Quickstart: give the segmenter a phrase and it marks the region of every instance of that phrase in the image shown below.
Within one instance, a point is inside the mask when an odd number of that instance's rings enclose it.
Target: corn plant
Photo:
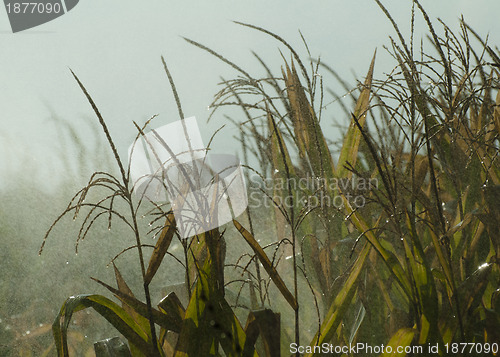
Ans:
[[[167,205],[151,206],[153,231],[159,238],[154,246],[144,244],[136,219],[143,200],[133,201],[129,171],[120,160],[102,116],[82,83],[74,76],[95,111],[115,157],[122,178],[98,172],[74,198],[61,216],[88,208],[78,240],[82,238],[98,217],[118,218],[130,227],[136,243],[119,254],[132,248],[138,251],[146,303],[136,298],[115,266],[116,288],[95,278],[121,302],[122,306],[101,295],[82,295],[67,299],[54,323],[53,329],[59,356],[68,356],[67,333],[72,312],[91,307],[104,317],[129,341],[133,355],[203,356],[208,355],[247,356],[288,354],[290,343],[304,347],[305,356],[321,356],[323,343],[345,346],[358,342],[392,347],[381,355],[395,355],[396,347],[439,346],[439,356],[449,353],[443,347],[452,343],[498,343],[500,322],[499,269],[500,167],[499,163],[500,97],[498,90],[499,54],[461,19],[459,34],[441,22],[441,36],[418,0],[413,1],[410,39],[405,39],[391,15],[379,0],[375,0],[396,30],[397,39],[390,38],[391,46],[385,49],[395,61],[395,68],[382,80],[374,78],[375,54],[365,77],[354,89],[343,85],[354,100],[352,110],[342,103],[349,120],[337,155],[324,127],[328,117],[326,92],[336,94],[324,86],[327,73],[339,78],[333,69],[312,57],[304,39],[308,58],[306,62],[285,39],[265,29],[249,24],[237,24],[275,38],[285,49],[281,73],[277,76],[258,54],[254,55],[268,75],[260,79],[219,53],[195,41],[186,40],[228,64],[238,73],[238,78],[223,81],[211,107],[218,113],[228,107],[240,108],[243,121],[227,115],[241,130],[241,142],[248,170],[274,185],[259,192],[272,206],[268,209],[247,209],[247,224],[240,217],[232,222],[248,248],[237,261],[226,264],[224,231],[213,230],[188,238],[180,238],[172,212]],[[169,294],[154,308],[148,288],[167,254],[174,237],[181,242],[189,302],[184,306],[175,294]],[[225,268],[228,264],[240,273],[238,299],[248,291],[251,306],[245,327],[226,298]],[[419,12],[429,28],[429,39],[415,51],[414,20]],[[96,203],[85,202],[88,192],[98,186],[112,192]],[[274,226],[270,238],[254,228],[262,220]],[[163,61],[182,120],[183,113],[169,70]],[[114,199],[123,199],[128,213],[119,212]],[[144,249],[154,248],[147,265]],[[138,128],[138,138],[142,137],[148,124]],[[303,187],[293,184],[302,180],[310,184]],[[249,153],[258,164],[250,165]]]
[[[88,184],[73,197],[67,207],[49,228],[40,249],[41,254],[47,238],[57,223],[69,213],[75,219],[84,211],[84,218],[77,239],[77,249],[80,241],[84,239],[97,220],[102,217],[107,219],[109,229],[116,218],[129,228],[135,243],[122,251],[113,259],[117,288],[95,278],[91,278],[109,290],[119,301],[121,305],[102,295],[92,294],[72,296],[65,301],[52,327],[58,356],[69,356],[68,331],[74,313],[90,307],[108,321],[128,340],[132,356],[163,356],[168,355],[183,356],[220,355],[222,349],[227,356],[257,356],[256,343],[259,338],[261,355],[279,356],[279,337],[275,333],[281,329],[279,315],[267,309],[254,310],[249,313],[246,325],[242,324],[225,298],[224,266],[225,256],[224,232],[214,229],[189,238],[180,238],[173,213],[162,204],[150,204],[151,227],[150,233],[159,236],[155,245],[145,244],[138,222],[139,213],[146,200],[143,194],[137,201],[133,196],[135,187],[130,177],[130,166],[125,166],[119,156],[106,124],[95,103],[78,77],[73,73],[75,79],[93,108],[111,149],[121,176],[117,177],[107,172],[95,172],[91,177]],[[188,305],[184,307],[175,293],[167,294],[157,306],[153,306],[149,287],[163,260],[168,254],[185,267],[186,287],[189,297]],[[136,298],[114,262],[119,256],[132,249],[137,249],[142,274],[145,302]],[[184,263],[167,251],[174,237],[178,238],[184,249]],[[182,121],[183,113],[172,78],[163,58],[166,73],[170,81]],[[140,139],[153,118],[142,127],[136,126],[138,133],[136,141]],[[100,194],[104,191],[104,196],[93,203],[93,191]],[[154,248],[147,264],[146,248]],[[125,205],[119,203],[120,198]]]
[[[498,116],[499,95],[493,93],[497,90],[499,55],[461,19],[461,34],[455,34],[442,22],[443,36],[438,36],[430,18],[418,1],[413,2],[410,45],[385,7],[376,0],[395,28],[398,40],[391,39],[391,48],[387,50],[396,61],[396,66],[385,80],[373,80],[374,58],[364,82],[359,84],[359,93],[336,161],[319,122],[323,115],[323,80],[319,73],[320,61],[310,61],[310,71],[293,48],[281,37],[262,28],[247,24],[240,24],[275,38],[290,52],[291,60],[285,60],[281,77],[274,75],[261,58],[255,55],[269,76],[257,79],[222,55],[192,40],[188,41],[227,63],[241,75],[236,79],[225,80],[212,106],[217,110],[230,106],[241,107],[247,121],[235,121],[242,131],[242,146],[256,157],[261,168],[252,168],[263,178],[288,184],[265,193],[274,205],[276,232],[275,252],[270,263],[263,264],[295,315],[295,344],[301,345],[300,309],[305,308],[299,295],[299,287],[313,299],[318,315],[318,330],[309,342],[308,355],[320,355],[322,342],[348,346],[352,341],[400,346],[440,344],[439,354],[445,354],[443,345],[458,342],[494,343],[498,341],[499,312],[498,297],[498,177],[499,173]],[[366,206],[356,207],[349,188],[338,185],[332,189],[327,183],[354,179],[374,179],[380,184],[366,192]],[[429,28],[429,42],[434,51],[424,50],[423,45],[419,54],[414,51],[413,25],[417,10],[421,13]],[[292,289],[288,289],[279,278],[277,252],[284,245],[291,246]],[[339,194],[344,202],[340,209],[324,206],[309,208],[298,203],[316,194],[333,200]],[[324,184],[312,190],[293,188],[290,182],[312,177]],[[350,252],[336,261],[332,260],[345,238],[357,236]],[[247,241],[256,242],[258,234],[252,235],[235,223]],[[269,261],[262,250],[250,243],[262,263]],[[471,37],[479,40],[480,52],[474,50]],[[374,131],[367,128],[367,117],[373,118]]]

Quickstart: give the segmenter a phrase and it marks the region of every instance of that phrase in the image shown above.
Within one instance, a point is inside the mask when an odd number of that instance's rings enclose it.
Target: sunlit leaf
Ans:
[[[337,166],[336,173],[337,177],[351,177],[352,173],[344,166],[348,163],[355,167],[358,154],[358,150],[361,139],[361,133],[354,120],[351,120],[348,130],[343,140],[342,148],[340,152],[339,160]],[[376,52],[373,57],[360,95],[357,101],[353,114],[362,128],[364,125],[369,107],[372,81],[374,68]]]
[[[298,144],[299,154],[304,158],[308,159],[315,176],[320,177],[333,177],[334,169],[333,160],[318,120],[308,100],[300,81],[292,60],[291,69],[286,63],[286,72],[284,75],[290,105],[292,110],[291,117],[293,124],[295,134]]]
[[[158,239],[153,252],[151,256],[145,277],[145,283],[149,284],[156,273],[169,247],[171,242],[174,235],[176,225],[173,213],[167,215],[165,224],[161,231],[160,235]]]
[[[394,334],[386,345],[387,346],[386,351],[389,350],[388,346],[392,347],[389,349],[393,352],[386,352],[381,355],[383,357],[387,357],[398,356],[402,357],[408,354],[404,352],[405,348],[411,345],[411,343],[416,332],[416,330],[411,328],[402,328]],[[398,352],[398,350],[404,351],[402,352]]]
[[[130,342],[136,346],[139,350],[147,355],[151,355],[153,349],[151,344],[148,340],[148,336],[144,333],[140,327],[125,310],[112,301],[105,297],[100,295],[77,295],[67,299],[63,305],[53,324],[53,333],[59,357],[69,357],[67,338],[68,329],[72,318],[73,313],[91,307],[109,322]]]

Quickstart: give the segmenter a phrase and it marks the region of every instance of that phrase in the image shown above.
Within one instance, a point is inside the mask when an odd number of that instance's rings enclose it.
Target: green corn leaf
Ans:
[[[137,313],[144,317],[148,317],[147,309],[147,305],[134,297],[127,294],[119,290],[114,288],[107,284],[95,278],[90,278],[105,287],[117,297],[121,301],[131,307]],[[152,311],[153,317],[156,323],[162,327],[175,332],[180,332],[180,325],[176,316],[171,316],[163,313],[153,308]]]
[[[420,306],[421,322],[421,330],[419,336],[419,343],[422,344],[429,342],[438,342],[439,336],[438,322],[439,314],[439,307],[435,283],[431,268],[424,254],[419,238],[412,235],[411,222],[408,212],[406,212],[406,220],[410,234],[411,240],[403,239],[403,244],[405,249],[406,257],[409,263],[413,277],[412,281],[416,288],[417,292],[417,296],[413,296],[414,300],[416,297]]]
[[[336,176],[340,178],[347,177],[351,177],[352,173],[344,166],[348,163],[355,167],[358,154],[358,151],[361,139],[361,132],[354,121],[352,119],[344,139],[337,166],[336,172]],[[357,119],[360,126],[363,127],[365,123],[370,101],[371,86],[373,75],[376,53],[375,51],[360,95],[357,101],[353,115]]]
[[[318,346],[325,342],[328,342],[334,335],[337,329],[343,321],[344,315],[347,310],[350,306],[354,295],[356,291],[358,279],[364,267],[366,259],[371,248],[370,244],[365,244],[359,255],[354,263],[349,275],[344,285],[335,298],[326,315],[321,326],[320,331],[318,331],[310,345],[313,346]],[[307,357],[318,356],[316,353],[306,354]]]
[[[158,308],[161,312],[175,320],[175,324],[179,326],[179,332],[182,325],[185,314],[185,310],[176,294],[172,292],[162,299],[158,305]],[[165,352],[169,351],[168,355],[172,355],[174,347],[175,342],[167,340],[168,329],[164,327],[160,327],[160,333],[158,339],[159,342],[165,351]]]
[[[206,237],[205,233],[203,233],[192,237],[188,245],[188,251],[187,260],[189,279],[191,286],[188,286],[189,291],[193,288],[198,272],[196,268],[196,264],[204,265],[204,262],[207,258],[208,254],[208,250],[206,241]]]
[[[148,336],[148,339],[151,339],[151,334],[150,325],[148,319],[138,313],[130,306],[126,303],[122,301],[122,307],[133,319],[141,328],[144,333]],[[113,264],[115,273],[115,277],[117,282],[118,290],[125,294],[135,298],[133,293],[125,281],[120,272],[114,263]],[[130,349],[133,357],[141,357],[146,356],[132,344],[129,344]]]
[[[404,350],[404,348],[410,346],[414,336],[417,330],[410,328],[402,328],[395,333],[391,338],[387,344],[386,352],[390,346],[392,352],[387,352],[383,353],[380,357],[402,357],[408,355],[404,352],[398,353],[398,348]]]
[[[208,279],[210,264],[211,264],[209,256],[205,261],[204,269],[202,270],[196,261],[194,263],[199,271],[198,278],[185,313],[177,344],[175,350],[175,357],[201,356],[204,355],[213,356],[218,348],[218,344],[213,332],[215,323],[212,313],[215,309],[211,301],[211,292],[209,288]]]
[[[53,324],[53,333],[58,354],[59,357],[69,357],[67,334],[73,313],[88,308],[92,308],[109,322],[131,343],[139,350],[146,355],[151,355],[153,348],[147,335],[143,332],[141,328],[123,308],[107,298],[101,295],[77,295],[69,298],[65,301]]]
[[[181,324],[185,314],[185,310],[176,294],[172,292],[162,299],[158,305],[159,310],[165,314],[177,320],[178,320],[179,325]]]
[[[203,268],[197,266],[199,272],[197,281],[189,303],[186,309],[182,326],[176,348],[175,357],[202,356],[218,356],[219,345],[222,347],[226,355],[231,357],[242,356],[246,338],[245,333],[239,321],[234,314],[231,308],[218,289],[210,284],[208,278],[212,274],[213,264],[209,256],[205,261]],[[253,350],[250,356],[255,357],[259,356]]]

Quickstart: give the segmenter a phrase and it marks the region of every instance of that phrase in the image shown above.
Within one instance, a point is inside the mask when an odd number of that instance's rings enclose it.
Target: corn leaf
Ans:
[[[249,314],[245,327],[246,338],[243,356],[252,356],[252,352],[258,337],[261,337],[265,347],[266,356],[280,356],[280,313],[275,313],[269,309],[263,309],[265,310],[251,311]]]
[[[162,299],[158,305],[159,310],[165,314],[177,320],[178,320],[179,325],[181,324],[185,314],[185,310],[176,294],[172,292]]]
[[[92,308],[109,322],[131,343],[144,354],[151,355],[153,349],[147,335],[143,332],[141,328],[123,308],[107,298],[101,295],[78,295],[68,298],[64,303],[53,324],[53,333],[58,354],[59,357],[69,357],[69,353],[67,341],[68,330],[72,317],[73,313],[88,308]]]
[[[316,334],[310,346],[320,346],[322,343],[330,341],[341,324],[345,313],[351,304],[354,295],[357,289],[357,285],[358,279],[364,267],[365,262],[371,247],[369,244],[365,244],[353,265],[348,277],[342,288],[336,296],[327,313],[324,319],[320,329]],[[306,355],[307,357],[318,356],[315,352]]]
[[[198,264],[203,266],[206,259],[208,255],[208,250],[206,240],[206,235],[203,233],[192,237],[189,243],[188,248],[187,262],[188,268],[189,280],[192,284],[187,288],[190,290],[192,289],[196,280],[198,273],[196,266]]]
[[[269,133],[270,131],[271,151],[272,177],[275,182],[287,182],[288,177],[294,175],[294,169],[287,148],[280,131],[270,111],[266,106]],[[274,206],[276,225],[276,229],[279,241],[284,238],[286,220],[290,220],[286,207],[273,205]],[[279,190],[278,185],[273,185],[273,197],[280,197],[282,202],[288,202],[284,199],[289,196],[296,197],[295,191],[288,192],[286,186]],[[295,206],[290,208],[295,210]]]
[[[139,314],[130,306],[124,302],[122,302],[122,307],[133,319],[141,328],[144,333],[147,334],[149,339],[151,338],[151,334],[149,321],[144,317]],[[135,297],[133,293],[123,278],[120,272],[114,263],[113,264],[115,273],[115,277],[117,282],[118,290],[125,294],[130,296]],[[128,343],[133,357],[141,357],[145,355],[135,347],[135,345]]]
[[[336,172],[336,176],[340,178],[352,176],[352,173],[345,167],[348,162],[355,168],[361,138],[361,132],[353,119],[352,119],[344,139],[337,166]],[[357,120],[360,126],[363,127],[365,123],[370,101],[371,86],[373,75],[376,53],[374,53],[361,93],[357,101],[353,115]]]
[[[156,273],[169,247],[171,242],[174,235],[176,225],[173,213],[169,213],[167,217],[164,227],[162,229],[149,262],[148,268],[145,277],[145,283],[149,284]]]
[[[418,237],[413,236],[411,228],[410,218],[407,211],[406,220],[410,234],[411,240],[403,239],[403,244],[405,249],[406,257],[409,263],[413,277],[412,281],[417,290],[417,296],[420,307],[421,321],[421,329],[419,337],[419,344],[431,342],[438,342],[439,334],[438,324],[439,312],[439,307],[435,283],[431,268],[425,256],[420,242]]]
[[[148,317],[147,305],[134,297],[122,292],[99,280],[94,278],[91,278],[95,281],[105,287],[116,296],[119,300],[128,305],[135,311],[139,314],[144,317]],[[159,325],[169,330],[176,332],[180,332],[180,326],[176,317],[165,314],[153,308],[152,311],[154,321]]]
[[[359,213],[353,209],[347,199],[344,196],[344,206],[346,210],[346,215],[350,217],[351,221],[359,232],[364,232],[364,236],[382,258],[385,263],[406,295],[411,297],[411,290],[409,282],[404,269],[394,253],[384,247],[379,240],[373,233],[374,228],[378,227],[380,220],[371,227],[370,227]]]
[[[227,356],[241,356],[245,343],[245,333],[239,321],[234,314],[231,308],[218,289],[214,286],[210,284],[208,279],[212,274],[213,265],[210,255],[205,261],[203,268],[197,266],[199,271],[198,279],[189,303],[186,309],[183,322],[176,348],[175,357],[200,356],[214,356],[218,355],[219,344]],[[257,357],[256,351],[249,356]]]
[[[398,348],[404,351],[405,347],[410,346],[414,336],[417,330],[410,328],[402,328],[395,333],[391,338],[387,344],[386,351],[389,350],[390,345],[392,352],[384,352],[381,356],[386,357],[406,356],[405,352],[398,352]]]
[[[297,302],[295,298],[288,289],[285,284],[281,277],[271,262],[262,248],[251,234],[237,221],[233,219],[233,223],[237,229],[253,250],[259,259],[264,268],[271,278],[274,283],[280,291],[283,296],[295,311],[298,307]]]
[[[320,177],[333,177],[334,169],[333,160],[318,120],[301,84],[293,62],[292,60],[291,69],[286,63],[286,74],[282,73],[285,79],[288,97],[292,111],[291,116],[300,156],[308,159],[315,176]]]

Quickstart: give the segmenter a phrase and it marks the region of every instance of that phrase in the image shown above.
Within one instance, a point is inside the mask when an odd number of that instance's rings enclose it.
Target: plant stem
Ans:
[[[142,247],[136,216],[136,212],[133,205],[130,192],[127,187],[126,197],[128,201],[131,213],[137,246],[143,281],[143,285],[146,301],[148,317],[151,333],[153,357],[160,357],[161,355],[158,349],[156,332],[152,309],[151,296],[150,297],[149,285],[146,281],[146,272]]]
[[[297,346],[300,346],[300,333],[299,328],[300,324],[299,315],[298,282],[297,273],[296,244],[296,238],[294,220],[294,203],[291,185],[290,172],[287,162],[285,154],[285,149],[282,141],[280,135],[276,134],[276,135],[283,161],[286,175],[287,179],[287,185],[288,197],[290,197],[290,210],[289,223],[291,228],[292,240],[293,271],[294,275],[294,294],[296,302],[296,309],[294,310],[295,316],[295,342]],[[270,116],[273,126],[273,130],[278,134],[278,129],[274,119],[271,114]],[[296,356],[300,357],[300,354],[297,350]]]
[[[146,272],[139,231],[137,223],[136,211],[135,210],[132,201],[131,192],[129,188],[129,181],[122,162],[106,124],[102,116],[95,103],[81,81],[78,78],[72,70],[72,74],[82,90],[93,109],[102,127],[115,159],[120,171],[123,183],[123,193],[125,198],[129,205],[131,216],[133,223],[133,228],[137,245],[142,274],[144,291],[146,300],[147,309],[151,332],[153,357],[160,357],[161,355],[158,349],[156,333],[152,311],[151,299],[148,285],[145,280]]]

